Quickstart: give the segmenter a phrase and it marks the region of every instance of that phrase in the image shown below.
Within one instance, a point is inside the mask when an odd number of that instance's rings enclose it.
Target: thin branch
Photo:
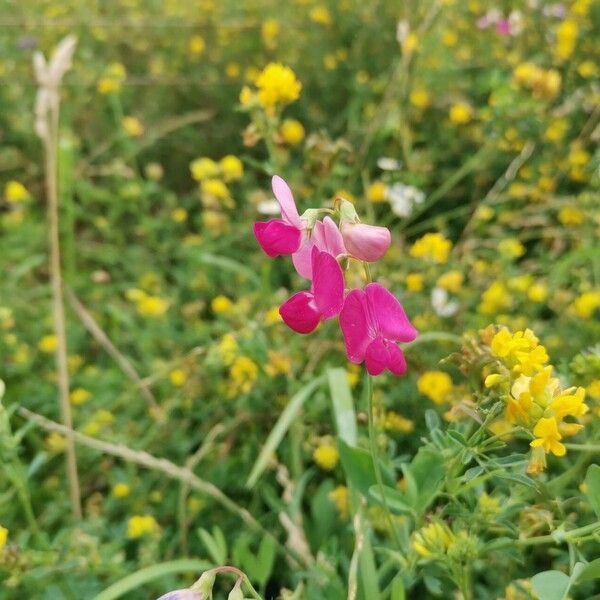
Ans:
[[[298,558],[277,539],[271,532],[267,530],[246,510],[232,500],[213,484],[197,477],[190,469],[179,466],[163,458],[158,458],[144,451],[135,450],[121,444],[115,444],[94,438],[68,428],[56,422],[50,420],[21,406],[17,412],[23,417],[35,423],[47,431],[54,432],[71,437],[79,444],[159,472],[188,485],[192,488],[208,496],[227,510],[237,516],[252,530],[264,536],[271,538],[278,550],[294,564],[298,564]]]
[[[85,327],[94,338],[106,351],[115,361],[120,368],[137,386],[155,414],[159,406],[147,383],[139,375],[131,363],[116,347],[96,322],[90,313],[76,296],[70,288],[66,288],[67,297],[71,306]]]

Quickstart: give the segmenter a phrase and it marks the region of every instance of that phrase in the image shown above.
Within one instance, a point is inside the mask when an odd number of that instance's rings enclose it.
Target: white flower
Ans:
[[[421,204],[425,198],[425,193],[413,186],[407,185],[400,183],[396,183],[386,189],[386,199],[390,204],[392,212],[400,217],[407,217],[411,214],[415,204]]]
[[[402,20],[398,22],[397,27],[396,34],[396,38],[399,44],[403,44],[408,37],[410,33],[410,25],[407,20]]]
[[[438,316],[445,317],[453,316],[458,311],[460,306],[457,301],[448,301],[448,293],[444,288],[434,287],[431,293],[431,302],[433,310]]]
[[[281,209],[279,203],[274,198],[270,200],[261,201],[257,205],[257,210],[260,214],[269,215],[279,215]]]
[[[388,171],[393,171],[401,169],[401,162],[394,158],[390,157],[380,157],[377,161],[377,165],[381,170]]]

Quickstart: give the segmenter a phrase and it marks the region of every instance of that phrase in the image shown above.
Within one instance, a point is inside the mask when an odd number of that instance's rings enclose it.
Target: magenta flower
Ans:
[[[280,307],[279,312],[285,323],[293,330],[302,334],[310,333],[317,327],[321,320],[326,320],[339,314],[344,303],[344,278],[340,265],[332,254],[312,247],[311,263],[312,281],[311,291],[305,291],[294,294]]]
[[[416,338],[417,332],[410,322],[401,304],[389,291],[379,284],[370,282],[364,290],[354,289],[347,296],[340,314],[340,325],[344,337],[348,359],[355,364],[365,362],[369,375],[380,375],[386,368],[396,375],[405,374],[407,367],[405,357],[396,342],[410,342]]]
[[[298,212],[291,190],[285,181],[278,176],[273,176],[272,181],[272,189],[281,209],[281,219],[273,219],[266,222],[255,222],[254,227],[254,233],[257,240],[267,255],[273,257],[292,254],[298,250],[300,246],[304,226]]]
[[[312,279],[312,251],[315,247],[322,252],[326,252],[334,257],[346,254],[346,249],[343,242],[342,235],[334,221],[327,215],[323,221],[316,221],[312,232],[309,237],[307,230],[303,232],[300,248],[292,256],[292,260],[295,268],[299,275],[308,279]]]
[[[351,255],[360,260],[371,263],[377,261],[383,257],[389,248],[391,241],[391,236],[390,232],[387,228],[360,223],[344,222],[341,227],[341,233],[347,250]]]

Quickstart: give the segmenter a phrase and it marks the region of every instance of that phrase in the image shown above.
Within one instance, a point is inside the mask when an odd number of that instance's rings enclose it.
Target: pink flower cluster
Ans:
[[[294,266],[299,275],[311,281],[310,289],[295,294],[282,304],[279,311],[284,322],[294,331],[305,335],[314,331],[321,321],[338,316],[349,361],[358,364],[365,362],[369,375],[378,375],[387,369],[397,375],[405,374],[407,366],[404,354],[396,342],[410,342],[416,338],[417,332],[410,322],[400,302],[384,287],[377,283],[370,283],[363,289],[345,290],[345,277],[339,260],[346,258],[352,258],[369,263],[375,262],[383,257],[392,242],[388,228],[360,223],[352,205],[347,202],[340,208],[340,228],[329,215],[318,221],[320,210],[311,208],[300,217],[290,188],[282,178],[274,176],[272,180],[273,192],[281,208],[281,218],[253,224],[255,237],[268,257],[291,255]]]

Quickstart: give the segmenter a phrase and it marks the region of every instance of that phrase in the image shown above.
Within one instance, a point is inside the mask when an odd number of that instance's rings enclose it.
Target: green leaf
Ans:
[[[357,436],[356,417],[354,409],[354,404],[346,370],[342,368],[336,368],[327,370],[327,374],[338,437],[351,446],[356,446],[357,442]]]
[[[579,572],[575,580],[576,584],[586,583],[595,579],[600,579],[600,558],[598,558],[583,566],[583,567]]]
[[[444,461],[442,455],[437,451],[431,448],[424,447],[419,450],[406,470],[412,475],[417,491],[416,500],[413,505],[418,514],[423,514],[435,498],[441,486],[445,473]]]
[[[587,487],[587,495],[591,505],[597,516],[600,517],[600,466],[596,464],[593,464],[588,468],[585,480]]]
[[[366,450],[348,445],[343,439],[338,439],[338,445],[341,463],[349,483],[359,492],[363,495],[367,495],[369,488],[377,483],[371,456]]]
[[[259,548],[257,557],[259,566],[257,581],[262,588],[266,583],[271,575],[276,555],[276,548],[274,538],[265,535],[262,539]]]
[[[227,560],[227,546],[222,532],[218,526],[214,526],[213,529],[212,536],[206,529],[198,528],[197,532],[205,547],[210,557],[216,565],[225,564]]]
[[[228,271],[239,274],[258,286],[260,286],[260,279],[255,272],[255,271],[244,264],[228,257],[210,254],[203,251],[198,253],[194,253],[194,256],[197,261],[208,266],[212,266],[224,271]]]
[[[92,600],[115,600],[155,579],[163,578],[169,575],[177,573],[194,572],[199,575],[204,571],[211,568],[212,565],[207,562],[194,559],[182,559],[156,564],[133,573],[116,582],[95,596]]]
[[[323,381],[323,376],[313,380],[302,388],[292,397],[271,431],[264,444],[246,482],[246,487],[251,488],[255,485],[268,464],[271,457],[281,442],[288,430],[292,422],[300,410],[303,404],[317,387],[321,385]]]
[[[403,514],[415,515],[415,511],[407,499],[406,494],[401,491],[384,485],[383,491],[387,505],[392,512]],[[374,485],[369,490],[369,496],[379,503],[383,503],[380,486]]]
[[[396,576],[392,583],[390,590],[390,600],[405,600],[405,589],[403,581],[401,576]]]
[[[534,592],[536,593],[540,600],[564,600],[569,587],[570,579],[567,575],[559,571],[552,570],[539,573],[532,577],[531,581]]]

